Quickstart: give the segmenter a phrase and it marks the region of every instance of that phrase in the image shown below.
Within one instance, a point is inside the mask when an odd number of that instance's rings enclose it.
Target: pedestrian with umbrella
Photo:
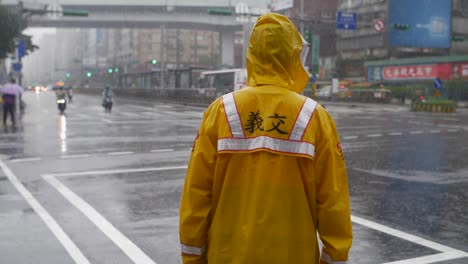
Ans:
[[[16,102],[16,98],[18,95],[21,101],[21,95],[24,91],[24,89],[20,86],[16,84],[16,80],[13,78],[11,78],[10,82],[4,85],[0,88],[0,93],[2,94],[3,104],[3,122],[4,126],[6,126],[8,113],[10,113],[12,125],[15,126],[15,112]]]

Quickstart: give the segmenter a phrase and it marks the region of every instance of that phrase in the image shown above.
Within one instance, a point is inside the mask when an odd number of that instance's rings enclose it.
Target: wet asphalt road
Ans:
[[[58,115],[53,94],[48,93],[40,94],[26,93],[27,111],[16,130],[10,127],[0,131],[0,263],[44,263],[51,264],[86,263],[180,263],[178,235],[178,205],[191,145],[201,120],[204,107],[187,106],[118,99],[112,114],[102,111],[99,96],[76,95],[65,116]],[[416,264],[425,263],[468,263],[468,111],[462,110],[455,114],[411,113],[406,107],[387,105],[341,105],[324,103],[337,122],[348,167],[355,238],[349,263],[371,264],[384,263]]]

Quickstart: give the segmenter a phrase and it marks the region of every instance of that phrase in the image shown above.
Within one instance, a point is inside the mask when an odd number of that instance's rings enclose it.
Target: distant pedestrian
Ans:
[[[18,98],[21,103],[21,96],[24,91],[24,89],[20,86],[16,84],[16,80],[13,78],[11,78],[10,82],[4,85],[0,88],[0,93],[2,94],[3,104],[3,123],[6,127],[7,121],[7,117],[9,113],[10,115],[12,124],[15,125],[16,123],[15,117],[16,99]]]
[[[334,121],[327,111],[315,101],[301,95],[310,77],[304,66],[310,45],[301,36],[294,25],[287,17],[277,14],[265,14],[258,19],[251,33],[247,56],[248,86],[240,90],[223,95],[210,105],[206,111],[193,147],[185,181],[180,208],[180,235],[182,259],[184,264],[319,264],[346,263],[352,240],[352,231],[347,172],[338,134]],[[317,233],[324,244],[320,254]]]

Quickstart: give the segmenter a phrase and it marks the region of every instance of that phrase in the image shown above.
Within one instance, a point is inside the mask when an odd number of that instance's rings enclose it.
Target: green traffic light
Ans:
[[[108,71],[109,74],[112,74],[113,73],[113,69],[111,68],[109,68]]]
[[[157,64],[157,60],[155,59],[153,59],[152,62],[152,64]]]
[[[66,73],[66,78],[70,78],[71,76],[71,74],[70,73]]]
[[[89,71],[87,74],[87,77],[91,77],[92,75],[91,71],[90,73]]]
[[[114,71],[114,72],[118,73],[119,72],[119,68],[115,68]]]

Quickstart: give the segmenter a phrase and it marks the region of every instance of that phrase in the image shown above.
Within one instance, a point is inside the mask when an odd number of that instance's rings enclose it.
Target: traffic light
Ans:
[[[87,74],[86,74],[88,78],[92,76],[92,73],[91,72],[87,72]]]
[[[66,73],[66,78],[70,78],[71,76],[71,74],[70,73]]]
[[[304,35],[305,35],[304,37],[305,41],[309,43],[309,44],[312,43],[312,33],[309,26],[306,26],[305,28]]]
[[[455,42],[463,42],[465,40],[464,36],[452,36],[451,40]]]
[[[393,29],[403,31],[407,31],[411,29],[410,25],[406,24],[402,24],[396,23],[394,24],[393,25]]]
[[[155,59],[154,59],[150,62],[154,65],[157,64],[157,60]]]
[[[208,14],[212,15],[216,15],[231,16],[233,13],[231,9],[221,8],[211,8],[209,9],[208,10]]]
[[[118,67],[114,69],[114,72],[117,73],[119,72],[119,68]]]
[[[113,69],[111,68],[109,68],[108,71],[109,74],[112,74],[113,73]]]

